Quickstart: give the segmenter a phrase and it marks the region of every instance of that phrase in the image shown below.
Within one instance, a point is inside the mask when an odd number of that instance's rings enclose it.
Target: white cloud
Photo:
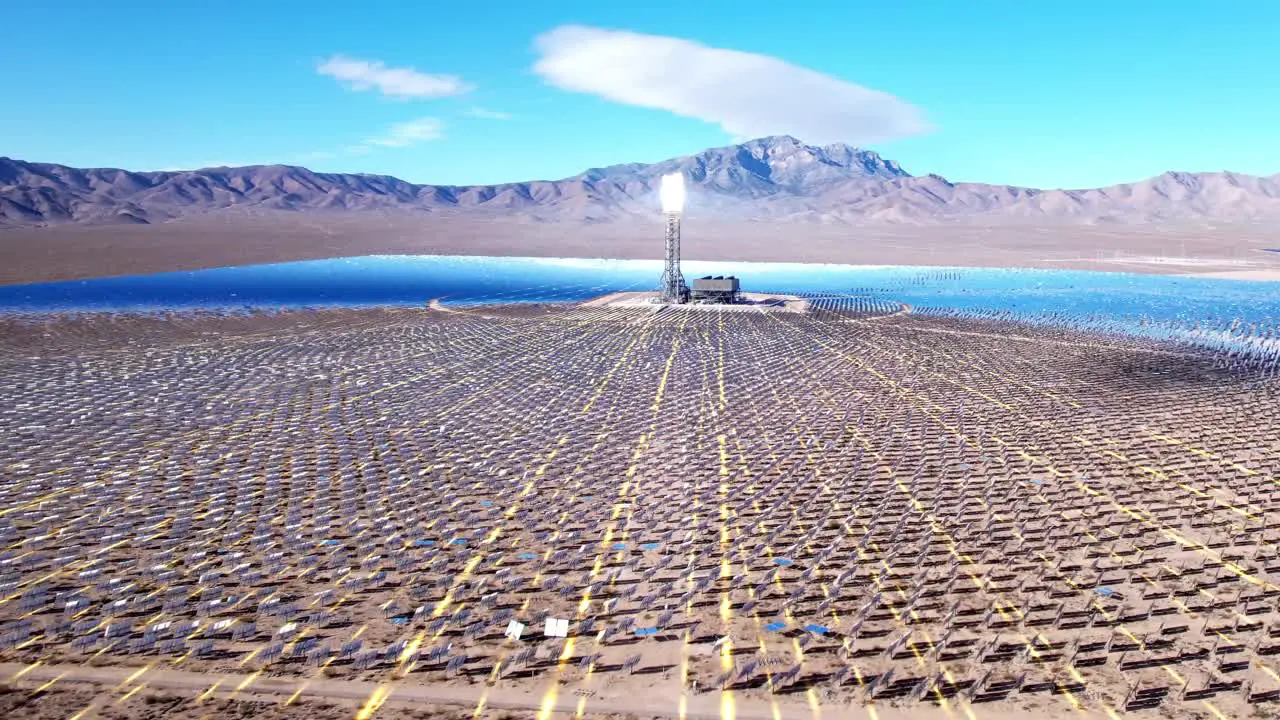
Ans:
[[[390,68],[380,61],[363,60],[336,55],[319,64],[316,69],[319,74],[332,77],[356,91],[376,91],[384,95],[403,99],[412,98],[431,98],[458,95],[469,91],[473,88],[457,76],[425,74],[412,68]]]
[[[511,118],[510,114],[505,112],[489,110],[481,107],[472,107],[463,113],[467,116],[475,118],[497,120],[506,120]]]
[[[727,133],[738,139],[787,134],[812,143],[850,142],[867,145],[930,130],[919,109],[889,94],[857,85],[765,55],[709,47],[684,39],[571,25],[558,27],[535,38],[535,48],[539,55],[533,71],[553,87],[595,95],[620,103],[666,111],[719,125]]]
[[[387,130],[380,134],[364,141],[362,147],[406,147],[428,141],[438,139],[443,136],[444,124],[436,118],[430,117],[424,117],[391,125]]]

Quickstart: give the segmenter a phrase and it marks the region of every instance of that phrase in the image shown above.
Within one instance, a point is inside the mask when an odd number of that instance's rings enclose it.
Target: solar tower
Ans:
[[[680,269],[680,243],[681,219],[685,198],[685,191],[682,173],[675,173],[662,176],[659,193],[665,220],[665,261],[661,284],[660,301],[666,303],[684,303],[688,300],[689,292]]]

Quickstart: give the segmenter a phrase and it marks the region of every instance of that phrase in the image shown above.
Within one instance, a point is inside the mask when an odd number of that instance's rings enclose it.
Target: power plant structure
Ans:
[[[690,296],[691,301],[697,303],[732,304],[739,302],[740,287],[738,278],[731,276],[707,276],[694,279]]]
[[[689,298],[689,290],[685,282],[680,269],[681,220],[685,198],[683,175],[678,172],[662,176],[659,193],[665,220],[665,264],[661,282],[660,301],[664,303],[684,304]]]
[[[684,176],[678,172],[662,176],[659,194],[665,221],[665,245],[664,266],[658,302],[673,304],[683,304],[692,301],[700,303],[731,304],[739,301],[740,288],[738,278],[731,276],[706,276],[695,280],[692,291],[685,282],[680,266],[681,222],[685,201]]]

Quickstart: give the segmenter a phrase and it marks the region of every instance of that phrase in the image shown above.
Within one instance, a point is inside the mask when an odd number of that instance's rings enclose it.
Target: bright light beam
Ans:
[[[662,176],[659,193],[663,212],[667,214],[679,214],[683,212],[685,201],[685,188],[682,173],[673,173]]]

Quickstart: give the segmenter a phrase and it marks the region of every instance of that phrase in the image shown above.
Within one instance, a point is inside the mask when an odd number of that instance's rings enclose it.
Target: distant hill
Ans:
[[[874,152],[843,145],[809,146],[790,136],[774,136],[651,164],[628,164],[590,170],[564,180],[520,182],[489,186],[416,185],[390,176],[317,173],[302,167],[279,165],[207,168],[189,171],[135,172],[117,169],[85,169],[0,158],[0,228],[63,224],[154,223],[199,214],[274,211],[408,212],[524,219],[543,222],[606,223],[655,215],[660,176],[680,170],[690,180],[689,216],[827,223],[1037,223],[1134,224],[1205,220],[1252,220],[1280,218],[1280,175],[1260,177],[1231,173],[1168,173],[1140,182],[1087,190],[1046,190],[974,183],[952,183],[937,175],[913,176]]]

